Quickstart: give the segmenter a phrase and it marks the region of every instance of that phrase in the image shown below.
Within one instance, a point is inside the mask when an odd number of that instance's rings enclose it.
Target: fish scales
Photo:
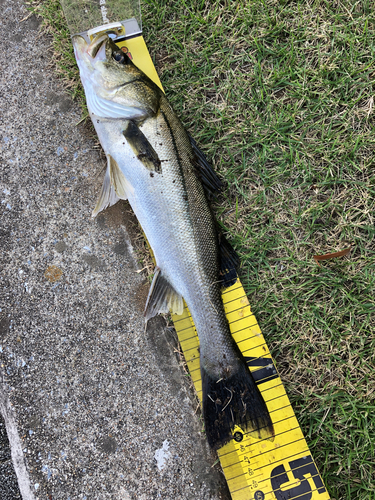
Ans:
[[[124,148],[122,132],[124,125],[121,121],[115,123],[96,117],[94,124],[105,151],[113,157],[121,169],[132,188],[128,193],[128,199],[147,237],[155,256],[156,263],[172,286],[185,300],[193,312],[197,330],[200,332],[201,353],[214,368],[225,353],[229,362],[232,350],[228,351],[228,327],[223,309],[220,291],[216,234],[213,218],[207,203],[203,189],[190,160],[193,155],[189,140],[184,129],[179,127],[178,134],[171,128],[174,118],[165,101],[161,106],[168,109],[147,121],[140,127],[159,156],[162,167],[161,174],[146,171],[131,150],[132,163],[128,162],[129,151]],[[118,142],[108,141],[108,137],[118,137]],[[176,142],[180,145],[180,154],[176,153]],[[205,354],[207,344],[212,348]],[[214,373],[219,379],[221,373]]]
[[[186,300],[199,336],[203,397],[203,410],[208,441],[215,449],[231,439],[234,426],[239,425],[258,438],[273,437],[273,427],[265,404],[240,352],[231,336],[221,297],[222,281],[219,274],[219,249],[215,223],[194,163],[194,153],[187,133],[162,92],[129,60],[117,61],[124,57],[109,38],[101,36],[89,45],[79,37],[75,37],[74,46],[92,120],[108,160],[108,172],[97,211],[121,198],[127,198],[134,211],[154,253],[157,268],[146,308],[146,318],[169,309],[181,313],[182,298]]]

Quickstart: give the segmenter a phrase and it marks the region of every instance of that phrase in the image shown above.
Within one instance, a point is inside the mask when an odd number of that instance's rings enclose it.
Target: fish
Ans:
[[[107,159],[107,168],[99,198],[92,216],[121,199],[128,200],[145,234],[154,255],[156,266],[144,312],[146,322],[159,313],[182,314],[185,300],[193,320],[199,339],[199,350],[202,385],[202,405],[206,436],[210,447],[216,450],[231,440],[236,426],[257,439],[273,439],[274,429],[266,404],[230,331],[222,300],[222,289],[236,282],[238,258],[232,247],[220,233],[210,207],[209,200],[222,187],[222,183],[195,142],[189,135],[160,88],[139,69],[108,35],[101,34],[88,43],[79,35],[73,37],[73,45],[90,116]]]

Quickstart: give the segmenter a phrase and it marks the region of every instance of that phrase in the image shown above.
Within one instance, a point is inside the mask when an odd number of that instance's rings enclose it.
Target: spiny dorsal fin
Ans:
[[[194,154],[193,164],[199,173],[200,178],[201,182],[206,194],[209,199],[215,198],[218,193],[220,192],[224,185],[212,167],[209,163],[204,153],[200,150],[195,141],[192,137],[188,134],[190,141]]]
[[[161,162],[156,152],[143,133],[134,122],[128,121],[127,125],[123,132],[123,134],[126,139],[137,157],[143,164],[147,169],[153,172],[161,173]]]
[[[183,302],[182,298],[173,288],[169,283],[161,274],[161,270],[157,266],[149,292],[145,308],[144,316],[147,321],[159,313],[166,313],[170,312],[180,315],[183,311]]]
[[[99,212],[113,205],[120,199],[117,195],[111,183],[110,175],[111,165],[110,155],[107,155],[107,167],[103,182],[102,188],[96,205],[92,213],[92,217],[96,217]]]

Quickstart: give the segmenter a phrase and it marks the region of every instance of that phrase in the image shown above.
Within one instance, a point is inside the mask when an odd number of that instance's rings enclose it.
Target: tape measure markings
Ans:
[[[244,305],[232,310],[229,310],[227,307],[227,314],[228,316],[233,315],[237,312],[238,315],[238,311],[243,311],[245,307],[248,307],[250,309],[250,306]],[[247,315],[248,318],[253,317],[255,322],[252,326],[256,326],[257,322],[254,313],[251,312],[251,310],[250,310],[250,314]],[[245,316],[241,316],[238,318],[234,319],[229,323],[235,323],[244,319]],[[237,298],[236,302],[238,300]]]
[[[274,410],[270,410],[269,412],[271,413],[275,413],[276,411],[280,411],[287,408],[290,408],[290,403],[287,404],[287,405],[280,407],[275,408]],[[286,418],[282,420],[277,422],[272,422],[275,424],[283,422],[285,420],[290,419],[288,418],[293,418],[291,415],[290,417],[286,417]]]
[[[259,337],[259,334],[255,333],[257,334],[251,335],[250,336],[243,339],[241,339],[237,342],[240,344],[247,341],[248,340],[250,340],[254,338]],[[235,331],[231,331],[232,335],[238,335],[238,334],[243,332],[243,331],[247,330],[252,327],[247,326],[245,327]]]
[[[262,388],[262,395],[266,392],[272,390],[280,388],[280,387],[283,388],[283,383],[282,385],[281,378],[280,380],[280,384],[266,388]],[[272,399],[277,399],[281,396],[274,396],[276,397],[266,401],[272,401]],[[278,378],[280,378],[280,377],[278,375]]]
[[[297,443],[304,440],[303,436],[298,439],[289,442],[283,445],[281,445],[276,449],[279,450],[284,449]],[[251,455],[251,459],[257,459],[257,458],[266,456],[268,453],[272,453],[275,451],[272,449],[261,453],[259,453],[256,455]],[[296,456],[296,452],[291,455],[285,456],[281,459],[274,461],[272,461],[272,465],[276,464],[281,461],[287,460],[292,457]],[[302,449],[302,451],[298,451],[298,455],[302,453],[303,454],[306,450],[310,455],[308,447],[306,445],[306,449]],[[236,463],[242,463],[242,461],[240,460],[236,462],[232,462],[234,466]],[[229,465],[225,467],[223,467],[223,471],[224,469],[229,467]],[[230,478],[228,478],[229,482]]]
[[[300,466],[292,469],[291,467],[289,470],[285,470],[286,473],[292,473],[295,471],[301,470],[301,472],[304,468],[304,464]],[[283,476],[284,472],[279,473],[281,474],[277,474],[273,476],[274,479],[279,478],[280,478]],[[310,476],[313,478],[313,477],[318,478],[320,474],[316,473]],[[299,484],[298,479],[294,484],[298,485]],[[265,479],[261,481],[259,482],[264,482],[265,480]],[[293,486],[293,484],[290,485]]]
[[[224,307],[232,335],[240,349],[256,382],[259,386],[272,418],[275,431],[276,446],[267,440],[255,440],[248,433],[241,431],[242,438],[241,445],[233,440],[218,452],[233,500],[248,500],[258,498],[285,500],[299,499],[304,500],[313,498],[303,493],[301,497],[298,489],[302,483],[306,491],[313,492],[312,480],[321,481],[320,477],[288,398],[265,340],[241,285],[229,291],[225,291],[222,296],[235,292],[236,298],[232,296],[223,297]],[[180,317],[174,322],[182,349],[199,399],[202,397],[202,388],[200,368],[199,342],[192,318],[185,305],[182,318]],[[312,468],[309,472],[309,482],[303,474],[306,470],[305,463],[293,468],[290,464],[307,459]],[[324,494],[324,500],[330,498]],[[267,401],[266,395],[271,396]],[[296,476],[301,475],[302,480]],[[315,487],[314,491],[320,490]],[[257,490],[259,495],[255,496]]]
[[[244,299],[248,300],[247,296],[248,295],[244,294],[242,296],[234,298],[230,300],[227,300],[226,303],[227,307],[230,304],[239,300],[244,300]],[[225,295],[225,292],[223,292],[222,295]],[[250,305],[249,302],[245,305]],[[235,290],[242,288],[240,287]],[[232,290],[231,294],[233,292]]]
[[[193,327],[191,325],[187,326],[184,328],[178,331],[182,333],[183,332],[186,330],[189,330]],[[189,338],[193,338],[196,336],[192,336]],[[190,332],[189,333],[190,335]]]
[[[220,456],[223,457],[228,457],[231,453],[235,453],[238,457],[244,456],[249,453],[250,450],[246,451],[246,449],[244,451],[240,452],[237,451],[239,450],[232,450],[226,453],[221,454]],[[299,429],[299,427],[294,428],[288,429],[288,430],[278,434],[278,436],[279,436],[293,430]],[[244,448],[250,448],[252,445],[253,447],[253,443],[251,444],[243,445]],[[266,440],[259,440],[259,444],[260,443]],[[289,458],[291,457],[287,457],[285,458]],[[240,454],[243,453],[243,455]],[[290,418],[292,417],[287,417]],[[223,469],[225,468],[224,466]]]
[[[290,497],[290,496],[286,497],[285,494],[288,494],[288,491],[285,491],[285,492],[280,489],[273,490],[265,493],[263,491],[264,498],[266,498],[268,494],[269,495],[276,493],[277,492],[284,496],[279,496],[280,500],[307,500],[311,499],[310,493],[316,492],[320,493],[319,488],[315,488],[314,490],[309,489],[309,496],[306,496],[306,492],[301,493],[297,496]],[[234,491],[231,493],[236,493],[242,490],[247,488],[247,486],[244,487]],[[289,487],[290,483],[288,483]]]
[[[289,416],[285,418],[273,423],[275,424],[279,423],[284,422],[289,419],[295,418],[294,414]],[[275,411],[287,408],[291,407],[290,406],[290,404],[287,405],[270,411],[270,413],[274,413]],[[270,402],[268,401],[273,401],[281,398],[273,398],[269,400],[265,400],[266,403]],[[249,433],[244,432],[244,435],[249,435]],[[203,391],[201,390],[195,392],[200,393]],[[262,441],[263,440],[259,440],[258,442]],[[278,435],[281,433],[277,434]]]
[[[255,334],[244,339],[238,341],[237,344],[240,344],[246,341],[251,340],[257,337],[259,338],[259,335]],[[185,342],[188,340],[196,339],[196,334],[185,339],[182,338],[180,342],[181,343]],[[240,333],[249,328],[250,327],[244,327],[244,328],[235,332],[231,332],[233,336],[234,335]],[[184,328],[180,330],[179,329],[179,334],[181,331],[181,333],[191,328],[191,326],[188,326]],[[265,343],[261,345],[266,345],[266,343]],[[255,348],[257,347],[252,347]]]
[[[254,366],[263,368],[268,366],[272,366],[274,367],[273,359],[270,357],[262,356],[258,356],[254,357],[246,356],[246,361],[249,367]],[[260,364],[257,363],[258,360]]]
[[[245,355],[245,353],[249,352],[257,348],[264,347],[264,346],[268,347],[267,346],[266,342],[264,342],[252,347],[248,348],[243,350],[241,349],[242,354]],[[251,340],[251,338],[248,338],[247,341]]]
[[[244,475],[243,474],[242,467],[241,468],[241,474],[239,474],[239,475],[232,478],[227,478],[227,482],[232,481],[239,478]],[[262,477],[263,475],[264,474],[259,474],[256,478]],[[255,480],[255,476],[254,478]],[[262,481],[264,481],[263,479]],[[259,482],[261,482],[260,480]]]
[[[173,321],[174,324],[176,324],[182,321],[186,321],[187,320],[192,319],[190,313],[187,308],[186,304],[185,303],[183,312],[184,311],[188,313],[188,316],[186,317],[181,318]],[[173,317],[177,317],[176,316],[179,318],[180,317],[176,314],[173,314]]]
[[[274,367],[273,363],[270,363],[268,357],[259,356],[254,358],[250,361],[253,363],[253,366],[245,359],[249,368],[254,367],[255,364],[255,369],[251,370],[251,373],[254,375],[268,367]],[[184,341],[184,345],[183,349],[185,356],[187,352],[197,348],[196,344],[192,347],[186,348],[186,343],[191,340],[193,344],[194,339],[189,339],[186,341]],[[274,378],[281,378],[277,372],[268,376],[255,380],[258,383],[262,383],[263,379],[265,381],[272,376]],[[262,365],[256,365],[255,363],[258,359],[261,364],[263,359],[266,362]],[[193,359],[196,360],[200,359],[199,353],[197,356],[193,356]],[[261,347],[265,344],[261,344],[260,347]]]
[[[235,288],[231,288],[231,287],[224,290],[222,293],[223,296],[227,295],[227,294],[235,292],[235,291],[243,289],[242,285],[239,281],[239,280],[235,283],[240,283],[238,284],[240,285]],[[244,293],[243,296],[245,295]],[[232,299],[235,300],[237,299]]]
[[[235,454],[239,457],[244,456],[249,452],[245,450],[242,455],[235,450],[234,450],[222,455],[221,456],[221,457],[225,457],[229,455],[231,453],[237,453]],[[278,436],[280,436],[289,432],[292,431],[300,429],[299,427],[293,427],[295,428],[288,429],[288,430],[278,434]],[[249,445],[244,445],[248,448],[249,448],[253,445],[251,444]],[[260,443],[266,440],[259,440],[259,444]],[[286,457],[286,459],[290,458],[291,457]],[[240,462],[241,460],[237,461]],[[287,417],[290,418],[292,417]],[[237,462],[232,462],[235,463]],[[223,469],[225,468],[224,466]]]
[[[307,500],[311,498],[311,496],[306,497],[306,492],[302,492],[302,493],[292,497],[288,496],[287,498],[283,495],[288,493],[289,492],[285,492],[279,488],[280,489],[273,490],[268,492],[264,494],[265,496],[274,493],[278,493],[284,496],[279,496],[281,500],[299,500],[297,499],[303,500]],[[293,483],[288,482],[288,487],[299,487],[301,483],[301,481],[297,481],[299,482]],[[319,492],[320,488],[316,488],[312,490],[311,491],[311,487],[308,493],[309,494],[315,492],[321,493]],[[313,479],[312,475],[310,479]]]
[[[277,462],[282,462],[286,461],[291,458],[293,458],[300,454],[302,458],[303,457],[305,456],[306,451],[309,456],[310,454],[309,449],[306,445],[306,448],[300,451],[299,450],[297,454],[295,452],[290,455],[286,456],[283,456],[282,459],[276,460],[277,461],[272,461],[272,465],[279,463]],[[304,440],[304,439],[303,435],[302,437],[294,441],[292,441],[281,446],[277,449],[285,448],[289,446],[291,446],[299,442]],[[269,453],[275,451],[273,450],[268,450],[267,452],[256,455],[252,455],[251,459],[266,455],[266,453]]]
[[[247,316],[243,316],[237,319],[228,322],[232,325],[240,321],[245,322],[244,320],[248,320],[251,316],[254,317],[255,323],[252,325],[247,325],[246,328],[252,328],[257,326],[257,324],[255,316],[252,312],[251,314]],[[242,309],[243,311],[243,308],[240,308],[236,310],[238,311]],[[227,317],[228,316],[232,313],[227,313]],[[233,315],[236,311],[232,311]]]
[[[299,467],[290,468],[288,471],[282,465],[274,468],[283,467],[283,471],[279,474],[273,474],[272,479],[275,484],[278,480],[283,479],[279,487],[265,493],[266,495],[279,492],[283,493],[280,486],[288,482],[288,491],[295,486],[299,487],[301,483],[301,479],[306,480],[304,474],[309,474],[314,483],[315,489],[311,491],[314,491],[321,493],[326,492],[325,487],[314,462],[310,454],[309,455],[300,457],[292,461],[292,463],[302,460],[307,460],[307,462]],[[291,473],[297,481],[293,484],[289,479],[286,481],[284,480],[287,473]],[[287,498],[291,500],[307,493],[303,491],[301,494],[293,497],[289,496]],[[247,486],[231,491],[234,493],[247,488]],[[266,478],[258,481],[258,485],[269,480]],[[313,474],[305,469],[308,468],[317,471]],[[260,478],[260,475],[254,476],[253,474],[252,479]],[[303,474],[299,474],[298,471],[303,472]],[[237,478],[231,478],[234,480],[241,476],[237,476]],[[293,475],[297,472],[297,476]],[[307,499],[311,499],[310,495]],[[288,460],[289,456],[285,459]],[[294,458],[296,455],[292,455]]]
[[[287,397],[286,393],[282,393],[270,399],[266,399],[264,395],[264,393],[271,390],[275,390],[281,388],[283,388],[283,384],[280,380],[280,383],[275,386],[273,386],[266,388],[262,389],[262,394],[264,399],[266,403],[276,400],[280,400],[280,398],[285,397]],[[276,379],[276,378],[280,378],[278,374],[277,375],[263,378],[256,381],[258,385],[262,383],[263,384]],[[193,358],[194,362],[195,360],[199,360],[199,355],[198,355]],[[185,357],[186,357],[186,351],[181,344],[181,346],[183,349]],[[252,371],[253,374],[262,370],[256,370]],[[191,371],[195,372],[199,369],[195,368]],[[189,349],[189,350],[196,349],[196,347],[194,347]],[[192,361],[190,358],[188,361],[190,364]],[[286,406],[290,406],[290,402],[289,404]],[[201,391],[196,391],[199,392]]]
[[[271,375],[268,377],[256,378],[257,374],[259,373],[259,374],[263,372],[264,369],[260,369],[252,372],[252,374],[256,374],[253,376],[257,386],[258,385],[263,384],[273,380],[280,377],[277,374]]]
[[[193,346],[194,347],[190,347],[188,348],[184,347],[184,354],[186,358],[187,353],[192,350],[195,349],[193,350],[197,349],[196,345],[196,341]],[[193,339],[187,339],[189,340],[185,341],[185,345],[186,347],[186,343],[190,341],[191,340],[195,340]],[[193,343],[192,341],[191,343]]]
[[[264,390],[262,388],[262,392],[263,398],[264,398],[266,403],[276,400],[278,400],[283,397],[287,397],[287,395],[285,394],[273,397],[273,398],[265,400],[263,393],[266,391],[272,390],[281,386],[279,385],[275,386],[277,387],[271,387]],[[294,416],[294,415],[290,417],[287,418],[293,418]],[[290,402],[289,405],[290,407]]]
[[[250,336],[240,340],[237,342],[240,344],[246,341],[260,336],[259,334],[255,334]],[[233,332],[234,331],[231,331],[232,335],[237,334],[238,334],[247,330],[252,327],[247,326],[245,327],[240,329]]]
[[[250,335],[243,339],[239,339],[239,342],[240,344],[247,341],[247,340],[251,340],[258,337],[263,337],[263,335],[261,333],[257,332],[255,333]],[[241,333],[254,327],[246,325],[242,328],[235,330],[233,329],[235,328],[231,328],[231,331],[232,335],[237,335]],[[248,318],[248,317],[244,317],[243,320],[249,319]],[[228,325],[231,327],[231,326],[233,323],[232,321],[232,324]]]
[[[174,313],[173,315],[173,319],[174,318],[176,317],[181,319],[174,319],[173,320],[174,325],[176,325],[176,324],[181,322],[182,321],[186,321],[186,318],[185,317],[180,318],[180,317],[180,316]],[[186,308],[186,306],[184,306],[184,311]]]
[[[289,460],[289,459],[294,458],[298,455],[301,455],[301,457],[305,457],[307,451],[307,455],[311,455],[307,446],[297,453],[293,453],[292,455],[284,456],[280,459],[275,461],[272,461],[272,465]],[[222,467],[224,471],[233,465],[235,465],[243,463],[243,460],[238,460]],[[252,465],[257,465],[258,461],[254,464],[253,459],[261,456],[263,457],[266,453],[261,453],[257,455],[251,455],[251,461],[250,459]],[[292,442],[287,443],[286,445],[280,446],[279,450],[280,449],[286,446],[289,446],[303,440],[303,436],[302,438],[296,440]],[[242,457],[246,457],[249,451],[245,451]],[[224,455],[220,455],[220,458],[227,458],[228,454]],[[230,478],[226,476],[228,481],[233,480],[235,477]],[[264,466],[260,467],[253,470],[262,470]],[[270,453],[274,450],[269,450]]]

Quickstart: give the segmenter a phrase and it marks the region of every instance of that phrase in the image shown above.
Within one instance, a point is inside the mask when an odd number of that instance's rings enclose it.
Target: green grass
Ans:
[[[216,207],[217,215],[241,257],[241,277],[253,308],[274,357],[299,421],[330,494],[335,500],[375,499],[374,357],[375,345],[375,213],[375,16],[372,1],[299,0],[195,1],[190,0],[142,1],[144,35],[169,99],[188,129],[211,160],[215,168],[227,181],[228,187]],[[77,75],[67,34],[56,22],[57,1],[45,0],[38,11],[53,24],[49,28],[56,38],[59,70],[74,92]],[[341,250],[350,244],[354,245],[350,256],[323,262],[319,268],[312,256]]]

